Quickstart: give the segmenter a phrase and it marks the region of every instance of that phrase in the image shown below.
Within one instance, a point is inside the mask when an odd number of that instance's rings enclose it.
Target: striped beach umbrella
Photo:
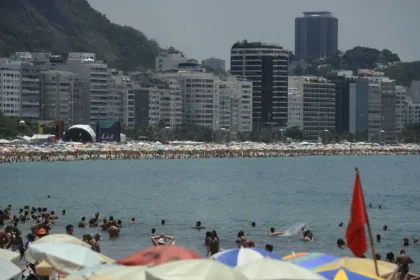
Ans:
[[[307,269],[311,270],[315,270],[330,263],[337,261],[340,258],[333,255],[332,255],[321,253],[299,252],[301,253],[296,253],[283,257],[282,260],[287,262],[292,263]]]

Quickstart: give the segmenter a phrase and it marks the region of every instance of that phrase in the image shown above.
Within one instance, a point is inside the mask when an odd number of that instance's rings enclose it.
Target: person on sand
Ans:
[[[192,228],[194,229],[201,230],[201,229],[205,229],[205,227],[203,226],[201,226],[201,221],[197,221],[196,224],[196,226]]]
[[[275,229],[276,228],[272,227],[270,228],[270,232],[266,234],[269,236],[279,236],[284,234],[284,232],[279,231],[275,231]]]
[[[164,235],[162,234],[158,236],[152,236],[151,239],[154,246],[159,246],[172,245],[172,244],[174,241],[175,237],[167,235]]]

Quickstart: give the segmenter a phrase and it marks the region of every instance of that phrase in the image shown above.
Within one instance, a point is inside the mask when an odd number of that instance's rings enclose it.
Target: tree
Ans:
[[[284,136],[291,139],[296,140],[302,141],[304,137],[303,132],[298,126],[292,126],[294,127],[287,128],[284,132]]]
[[[402,132],[402,137],[404,142],[409,143],[419,143],[420,141],[420,123],[416,123],[412,124],[407,124],[404,128]]]

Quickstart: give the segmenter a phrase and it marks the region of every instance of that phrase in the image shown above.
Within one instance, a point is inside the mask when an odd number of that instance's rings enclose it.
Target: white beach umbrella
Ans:
[[[100,277],[105,277],[110,278],[116,280],[146,280],[145,274],[146,266],[127,266],[112,264],[102,264],[83,269],[70,274],[66,278],[66,280],[87,279],[92,279]]]
[[[61,243],[72,244],[81,246],[85,247],[90,248],[92,246],[83,241],[73,236],[66,234],[52,234],[43,237],[39,239],[32,243],[33,244],[53,243]]]
[[[209,259],[196,259],[192,260],[186,260],[176,261],[156,266],[146,270],[146,280],[205,280],[213,279],[248,280],[243,274],[238,271],[217,261]]]
[[[22,273],[22,269],[21,269],[16,265],[13,263],[8,259],[2,256],[0,256],[0,280],[20,279]]]
[[[284,279],[291,280],[325,280],[327,279],[320,275],[301,267],[294,264],[276,260],[268,258],[263,259],[249,263],[247,265],[236,267],[235,269],[243,274],[250,280],[280,280]]]
[[[37,244],[33,243],[28,248],[25,254],[25,258],[31,263],[45,261],[53,267],[57,271],[68,274],[72,272],[83,268],[105,263],[105,262],[101,256],[90,249],[79,245],[60,243],[45,243]]]
[[[16,252],[10,251],[11,250],[0,249],[0,257],[2,257],[12,262],[17,265],[20,263],[20,254]]]

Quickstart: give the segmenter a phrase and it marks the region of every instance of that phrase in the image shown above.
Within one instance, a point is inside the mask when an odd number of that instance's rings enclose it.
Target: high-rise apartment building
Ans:
[[[164,72],[170,70],[174,70],[178,69],[178,64],[181,63],[187,62],[188,59],[180,52],[178,51],[162,51],[155,59],[155,71],[158,72]]]
[[[130,77],[124,75],[122,71],[118,71],[115,69],[109,69],[108,71],[110,78],[109,77],[108,88],[109,91],[108,96],[108,101],[106,110],[108,119],[117,120],[121,122],[121,124],[127,127],[131,127],[134,126],[135,118],[135,104],[134,89],[133,84]]]
[[[51,71],[40,72],[40,78],[41,110],[40,114],[42,120],[59,120],[63,121],[65,127],[70,127],[74,125],[83,123],[83,110],[84,106],[83,85],[83,81],[81,81],[77,75],[71,72],[64,71],[50,70]]]
[[[382,116],[383,122],[382,126],[383,134],[382,140],[388,142],[395,142],[397,138],[396,121],[396,86],[395,81],[385,78],[381,80],[382,100]]]
[[[252,131],[252,82],[248,81],[244,77],[228,76],[224,79],[216,82],[220,92],[220,115],[219,122],[220,128],[229,132],[230,139],[236,139],[239,132],[247,133]]]
[[[349,90],[349,125],[348,123],[350,133],[356,134],[358,139],[363,139],[365,142],[368,138],[369,112],[369,81],[365,79],[355,79],[350,83]]]
[[[408,88],[403,86],[396,86],[395,89],[396,98],[395,99],[395,116],[396,124],[395,123],[397,138],[398,139],[403,130],[407,120],[407,106]]]
[[[243,76],[253,82],[253,115],[252,117],[254,126],[263,126],[273,128],[287,127],[288,105],[288,51],[277,45],[257,42],[251,42],[243,41],[233,44],[231,51],[231,74],[237,76]]]
[[[338,19],[333,16],[331,12],[304,12],[302,17],[297,17],[295,20],[295,54],[297,59],[302,60],[324,57],[338,52]]]
[[[7,68],[7,64],[6,66],[0,66],[0,112],[6,116],[12,116],[21,117],[21,73],[19,70]]]
[[[294,85],[296,84],[289,82],[288,105],[288,127],[299,127],[299,129],[303,129],[303,92],[302,88],[298,89],[297,87],[293,88],[289,86]],[[289,76],[289,80],[291,77],[293,76]]]
[[[289,88],[295,88],[303,97],[303,131],[306,137],[313,139],[317,139],[322,136],[323,133],[327,132],[332,133],[335,127],[335,84],[334,84],[323,78],[310,76],[289,76]]]
[[[368,137],[369,141],[374,141],[380,138],[382,138],[381,134],[382,134],[383,125],[382,102],[382,92],[381,87],[380,80],[376,79],[369,79],[369,86],[368,109],[369,107],[368,116]]]

